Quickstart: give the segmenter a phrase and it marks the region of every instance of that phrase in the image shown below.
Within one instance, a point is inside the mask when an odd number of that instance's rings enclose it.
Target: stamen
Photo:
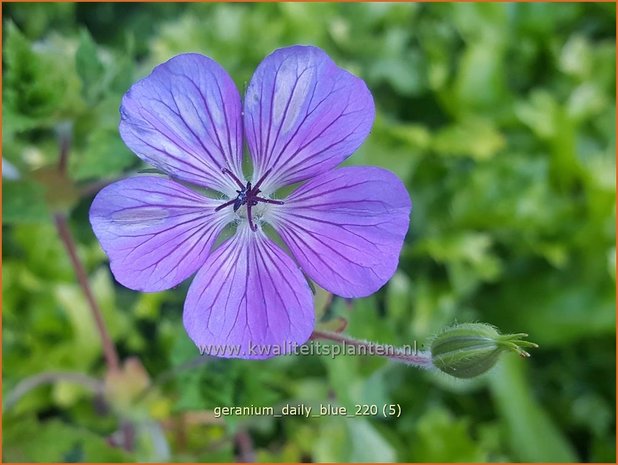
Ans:
[[[226,168],[224,168],[223,171],[224,174],[228,174],[237,184],[240,188],[241,189],[245,189],[245,185],[243,183],[233,172]]]
[[[247,215],[250,228],[253,232],[256,232],[257,230],[257,226],[253,223],[252,214],[252,206],[253,206],[251,202],[250,201],[247,205]]]
[[[254,188],[255,189],[259,188],[263,182],[272,170],[272,167],[265,172],[255,185]]]
[[[215,208],[215,212],[216,210],[217,212],[228,206],[232,205],[236,200],[237,199],[233,199]]]
[[[256,232],[258,228],[253,219],[253,207],[259,204],[260,202],[269,204],[284,205],[283,201],[265,198],[258,195],[261,191],[259,188],[271,171],[271,169],[267,170],[261,177],[256,184],[252,186],[252,182],[247,182],[245,186],[240,179],[229,170],[225,168],[223,172],[231,177],[238,185],[240,189],[236,191],[238,195],[233,199],[229,200],[215,208],[215,212],[232,205],[235,213],[244,204],[246,207],[247,218],[251,231]]]

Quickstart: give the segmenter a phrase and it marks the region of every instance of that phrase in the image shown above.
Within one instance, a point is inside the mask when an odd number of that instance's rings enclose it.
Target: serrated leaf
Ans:
[[[66,104],[65,94],[71,81],[67,77],[67,70],[59,67],[63,65],[58,62],[52,54],[35,51],[33,44],[21,33],[14,23],[9,22],[6,28],[6,40],[4,46],[4,61],[6,68],[4,86],[4,103],[7,107],[6,115],[27,121],[28,118],[44,120],[56,112]],[[18,128],[22,126],[29,127],[23,123],[13,125]]]
[[[99,98],[104,86],[104,75],[105,69],[98,55],[98,49],[89,32],[85,29],[80,32],[80,41],[75,56],[75,61],[76,69],[82,83],[82,93],[88,102],[93,103]]]

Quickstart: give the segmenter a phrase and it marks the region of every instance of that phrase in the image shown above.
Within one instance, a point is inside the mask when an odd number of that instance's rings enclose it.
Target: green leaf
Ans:
[[[3,224],[24,223],[35,223],[46,222],[50,220],[49,212],[46,205],[44,196],[45,194],[44,190],[40,185],[33,181],[27,180],[17,180],[15,181],[3,180],[2,220]]]
[[[410,441],[412,454],[415,462],[480,462],[486,461],[487,457],[482,448],[473,440],[469,431],[469,422],[464,419],[456,419],[445,409],[437,407],[429,410],[418,420],[415,437]]]
[[[447,127],[439,131],[433,138],[432,147],[438,154],[449,156],[467,156],[477,160],[486,160],[495,156],[500,150],[504,148],[506,141],[504,137],[489,120],[478,118],[466,118],[462,123]]]
[[[98,48],[87,30],[83,29],[80,33],[79,45],[76,52],[75,57],[76,70],[82,82],[82,93],[87,101],[92,103],[96,102],[102,90],[104,79],[105,68],[98,56]]]
[[[525,361],[515,356],[505,356],[495,369],[490,376],[491,391],[497,407],[500,411],[509,432],[508,436],[513,457],[516,461],[529,462],[578,462],[574,449],[542,407],[534,398],[530,380],[526,377],[524,369]]]
[[[110,95],[97,104],[91,115],[92,119],[88,121],[78,122],[80,131],[84,133],[84,145],[77,150],[71,160],[71,173],[74,178],[80,180],[101,178],[105,179],[122,174],[124,170],[139,163],[139,159],[126,146],[119,135],[118,128],[120,117],[118,109],[120,96]]]
[[[394,448],[366,418],[342,418],[333,417],[323,419],[324,426],[320,430],[319,435],[314,438],[314,462],[337,462],[376,463],[395,462],[397,458]]]
[[[26,37],[22,34],[14,23],[9,22],[6,27],[6,39],[4,47],[4,62],[6,67],[5,86],[5,105],[24,112],[24,113],[33,111],[34,116],[49,114],[55,107],[61,95],[62,86],[56,86],[54,80],[42,79],[44,72],[44,60],[32,50],[32,45]]]
[[[532,338],[542,346],[557,346],[568,344],[589,337],[609,336],[615,332],[616,319],[615,306],[615,292],[608,273],[601,267],[598,273],[584,272],[556,274],[539,273],[531,276],[527,275],[518,277],[512,275],[510,284],[503,286],[501,295],[503,299],[501,315],[496,315],[494,322],[498,325],[508,324],[509,328],[525,328]],[[487,314],[495,312],[495,298],[489,293],[481,306],[487,310]],[[524,294],[521,289],[527,289]]]
[[[119,135],[117,129],[95,129],[87,138],[85,150],[75,156],[74,168],[72,172],[76,179],[83,180],[87,179],[108,178],[120,175],[127,168],[139,162],[138,158],[130,151],[126,148]]]
[[[74,111],[79,104],[76,94],[74,69],[65,51],[50,43],[31,43],[19,30],[14,23],[9,22],[6,27],[6,38],[3,57],[5,66],[5,77],[3,90],[4,104],[7,112],[2,114],[10,119],[7,121],[9,132],[32,128],[35,124],[46,127],[52,126],[54,117],[66,116]]]
[[[367,462],[374,463],[378,462],[383,463],[395,462],[397,458],[394,449],[389,443],[376,429],[369,421],[363,418],[355,418],[346,422],[349,436],[349,456],[346,461],[357,463]]]
[[[52,222],[48,221],[42,224],[30,224],[16,225],[12,231],[12,239],[16,245],[15,249],[20,253],[20,260],[34,279],[40,279],[51,285],[60,282],[71,282],[75,279],[73,270],[67,253]]]
[[[5,424],[4,435],[4,459],[10,462],[64,462],[72,459],[79,462],[94,462],[98,461],[113,462],[122,462],[130,460],[129,455],[121,449],[109,445],[105,438],[96,435],[82,428],[57,420],[53,420],[40,423],[31,418],[14,420]]]

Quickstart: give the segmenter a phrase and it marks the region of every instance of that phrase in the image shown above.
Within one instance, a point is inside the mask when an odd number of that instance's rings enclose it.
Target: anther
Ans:
[[[253,186],[251,182],[245,184],[226,167],[223,172],[231,177],[238,185],[240,189],[236,191],[238,195],[233,199],[229,200],[215,208],[215,211],[219,211],[229,206],[233,205],[233,210],[236,212],[241,206],[246,205],[248,222],[251,230],[255,232],[258,228],[253,219],[252,211],[253,207],[261,203],[281,205],[285,202],[266,198],[258,195],[261,191],[259,188],[267,176],[271,171],[271,169],[267,170]]]

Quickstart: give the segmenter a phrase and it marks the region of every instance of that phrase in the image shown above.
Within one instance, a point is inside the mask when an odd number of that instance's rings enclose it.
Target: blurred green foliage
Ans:
[[[138,356],[154,384],[148,396],[122,412],[106,409],[96,395],[66,379],[31,391],[3,413],[4,461],[231,461],[239,458],[235,439],[248,430],[259,461],[615,461],[615,4],[302,4],[4,4],[3,53],[3,157],[21,173],[20,180],[3,179],[3,389],[5,398],[21,380],[46,371],[74,371],[101,378],[104,368],[97,332],[50,217],[44,188],[32,173],[58,161],[58,128],[72,128],[70,175],[85,190],[70,219],[97,298],[122,357]],[[144,167],[124,146],[117,132],[119,100],[125,90],[157,64],[180,52],[199,51],[221,62],[243,90],[260,60],[275,48],[297,43],[320,45],[339,64],[365,79],[375,98],[378,114],[373,133],[348,163],[380,165],[404,178],[414,203],[411,225],[396,276],[373,297],[350,302],[335,300],[327,318],[347,317],[350,335],[395,344],[421,343],[452,321],[481,321],[497,325],[504,332],[526,332],[542,346],[525,362],[510,354],[490,375],[464,383],[371,358],[285,357],[266,361],[210,360],[194,365],[197,351],[182,329],[181,310],[187,285],[160,294],[138,294],[115,284],[86,216],[96,185]],[[400,403],[401,418],[324,418],[212,417],[215,406],[278,406],[288,403],[345,405]],[[128,419],[137,426],[131,452],[113,446],[114,432]]]

